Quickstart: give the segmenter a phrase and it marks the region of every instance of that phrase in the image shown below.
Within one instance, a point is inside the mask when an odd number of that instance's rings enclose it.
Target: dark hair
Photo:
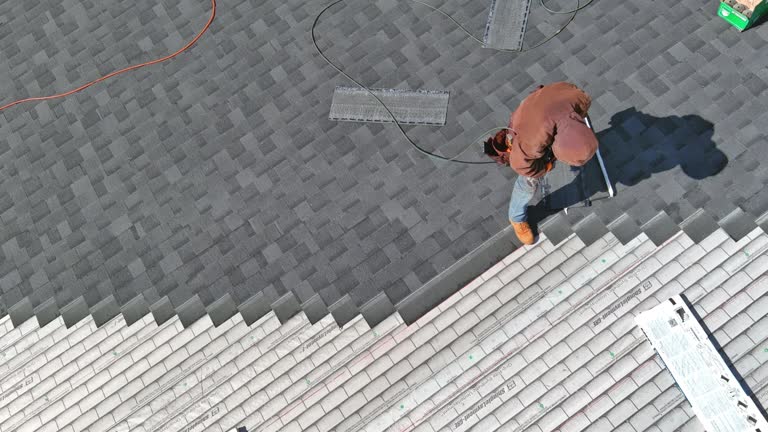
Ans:
[[[507,151],[506,147],[502,142],[503,147],[497,147],[495,141],[495,137],[490,137],[485,141],[484,146],[484,153],[489,156],[498,156],[499,153]]]

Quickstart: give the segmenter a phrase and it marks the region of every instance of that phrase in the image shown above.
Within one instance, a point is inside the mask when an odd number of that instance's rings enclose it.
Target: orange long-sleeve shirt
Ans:
[[[511,149],[509,160],[511,168],[521,175],[535,178],[542,177],[547,171],[536,172],[532,165],[534,161],[553,155],[555,159],[573,166],[585,165],[595,154],[598,144],[595,134],[586,124],[584,120],[591,104],[591,98],[583,91],[574,85],[566,82],[559,82],[537,88],[522,101],[520,105],[511,116],[509,126],[512,131],[509,142]]]

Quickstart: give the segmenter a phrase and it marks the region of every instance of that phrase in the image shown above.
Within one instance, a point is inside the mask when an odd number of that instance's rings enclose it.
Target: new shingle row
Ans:
[[[657,246],[645,233],[624,244],[610,231],[588,245],[575,234],[554,246],[548,238],[512,253],[408,327],[398,314],[391,314],[372,328],[360,315],[340,329],[329,315],[312,325],[304,314],[296,314],[283,324],[272,312],[249,324],[239,313],[216,325],[207,314],[186,328],[175,315],[159,326],[149,314],[129,326],[121,314],[99,327],[89,316],[68,329],[61,316],[42,328],[30,319],[15,329],[6,316],[0,340],[0,431],[234,431],[238,427],[262,431],[504,431],[701,430],[689,406],[634,321],[634,315],[680,292],[687,296],[762,406],[768,402],[768,278],[768,235],[758,227],[736,242],[720,228],[697,243],[681,230]]]

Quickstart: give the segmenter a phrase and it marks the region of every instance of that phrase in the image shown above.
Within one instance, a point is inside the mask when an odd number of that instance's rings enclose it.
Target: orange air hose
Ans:
[[[208,30],[214,19],[216,11],[216,0],[211,0],[212,8],[210,18],[202,30],[192,40],[179,50],[171,54],[164,57],[147,62],[134,65],[112,72],[108,74],[67,92],[48,96],[26,98],[1,106],[0,111],[25,102],[50,100],[65,97],[81,91],[95,84],[126,72],[159,63],[173,58],[177,56],[188,49],[197,42],[200,37]]]

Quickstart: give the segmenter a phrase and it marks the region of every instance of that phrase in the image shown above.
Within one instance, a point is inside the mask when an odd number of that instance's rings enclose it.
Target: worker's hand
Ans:
[[[509,153],[507,152],[502,152],[504,153],[500,153],[496,156],[490,156],[494,161],[501,165],[509,166]]]

